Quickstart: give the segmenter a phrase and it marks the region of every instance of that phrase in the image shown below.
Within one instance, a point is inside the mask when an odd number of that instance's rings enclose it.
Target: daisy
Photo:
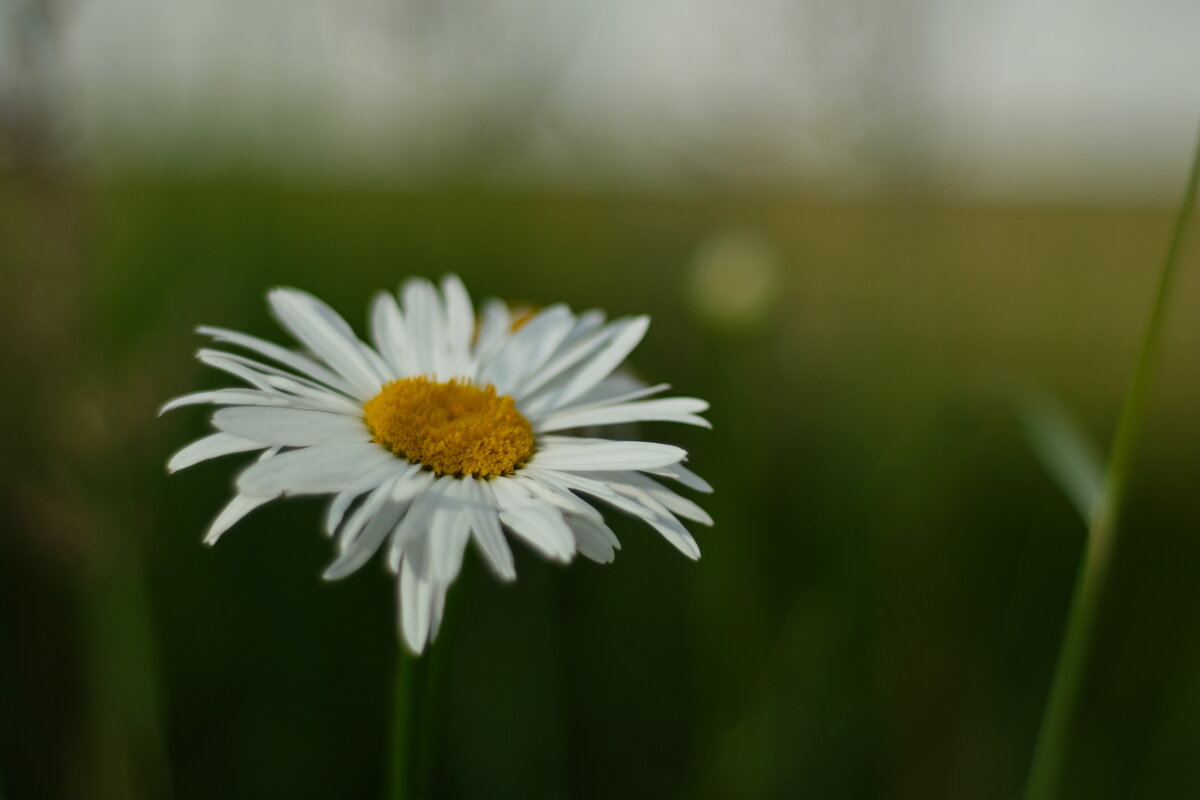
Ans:
[[[215,518],[204,540],[210,544],[250,511],[278,497],[305,494],[332,494],[323,528],[336,541],[336,557],[323,575],[331,581],[351,574],[382,550],[387,569],[397,577],[399,627],[408,646],[417,654],[437,635],[448,587],[458,575],[468,541],[473,540],[496,576],[507,581],[516,577],[506,532],[551,559],[567,563],[577,554],[607,564],[620,544],[592,502],[599,499],[646,522],[689,558],[699,558],[699,548],[679,517],[710,525],[712,520],[698,505],[655,480],[667,478],[704,493],[712,488],[683,465],[687,452],[669,444],[582,437],[568,432],[630,422],[662,420],[705,426],[706,402],[693,398],[651,398],[670,387],[633,382],[616,371],[644,336],[650,320],[644,316],[607,321],[599,310],[577,314],[560,304],[517,320],[502,301],[488,301],[478,319],[461,280],[449,275],[438,288],[424,279],[407,280],[397,296],[380,292],[370,312],[371,345],[364,343],[335,311],[312,295],[286,287],[267,294],[273,316],[304,348],[296,351],[232,330],[200,326],[199,332],[222,344],[251,352],[253,357],[203,347],[199,361],[241,379],[245,386],[192,393],[167,402],[161,412],[192,404],[214,404],[213,433],[181,449],[167,464],[171,472],[223,455],[261,450],[258,460],[237,475],[235,497]]]

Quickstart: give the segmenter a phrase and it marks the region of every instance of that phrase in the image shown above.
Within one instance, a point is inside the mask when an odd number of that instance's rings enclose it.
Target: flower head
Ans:
[[[253,357],[204,348],[198,359],[241,380],[246,386],[193,393],[169,401],[162,410],[203,402],[220,406],[211,419],[217,431],[187,446],[170,458],[170,472],[226,454],[261,451],[258,460],[238,474],[236,495],[211,524],[205,540],[211,543],[251,510],[277,497],[301,494],[332,494],[324,528],[336,541],[337,556],[324,573],[331,580],[353,573],[382,548],[388,569],[397,576],[400,626],[409,648],[418,653],[437,634],[447,589],[458,575],[466,545],[473,539],[494,572],[504,581],[516,578],[506,532],[553,560],[569,562],[577,552],[600,563],[611,561],[619,542],[591,501],[602,500],[645,521],[688,557],[699,558],[698,546],[679,518],[712,524],[702,508],[655,480],[669,478],[701,492],[712,489],[683,465],[685,450],[668,444],[579,437],[562,432],[652,419],[704,426],[705,402],[694,398],[652,398],[669,386],[644,386],[614,372],[646,334],[648,317],[607,321],[597,310],[577,315],[561,304],[547,307],[524,319],[515,318],[504,302],[489,301],[478,320],[463,284],[451,275],[438,288],[426,280],[409,280],[397,295],[379,293],[370,312],[371,345],[362,342],[340,316],[317,298],[295,289],[275,289],[267,296],[273,314],[304,348],[296,351],[230,329],[199,328],[215,341],[253,353]]]

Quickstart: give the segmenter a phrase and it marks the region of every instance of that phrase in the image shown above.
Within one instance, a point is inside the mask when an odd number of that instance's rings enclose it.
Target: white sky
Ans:
[[[838,194],[917,187],[987,198],[1034,192],[1078,197],[1135,196],[1158,199],[1176,194],[1200,117],[1200,0],[605,0],[61,0],[59,48],[52,59],[62,108],[78,150],[86,156],[121,161],[244,161],[295,171],[344,171],[402,177],[461,170],[498,178],[702,186],[732,181],[790,183]],[[12,43],[32,0],[0,0],[0,70],[15,74]]]

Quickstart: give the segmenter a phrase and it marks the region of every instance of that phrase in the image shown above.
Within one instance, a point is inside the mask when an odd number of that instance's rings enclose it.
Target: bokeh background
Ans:
[[[392,586],[378,565],[331,586],[318,578],[332,551],[318,530],[320,501],[296,500],[259,509],[210,550],[199,539],[230,491],[235,457],[166,477],[166,458],[208,427],[200,408],[155,417],[166,398],[223,381],[194,363],[200,322],[280,338],[262,303],[266,288],[287,283],[318,293],[362,330],[369,294],[412,275],[460,274],[475,296],[653,314],[651,333],[632,361],[637,372],[712,401],[713,431],[647,425],[640,434],[682,444],[718,491],[702,501],[718,522],[697,532],[704,559],[688,563],[649,530],[617,518],[624,548],[614,565],[553,566],[518,546],[518,582],[501,586],[470,556],[429,667],[436,677],[422,733],[434,797],[1011,798],[1020,795],[1085,533],[1078,513],[1029,447],[1029,396],[1048,398],[1104,451],[1129,377],[1200,116],[1200,5],[1192,2],[634,0],[628,2],[356,0],[0,0],[0,797],[31,798],[380,797],[385,785],[392,672],[397,655]],[[1200,797],[1200,314],[1200,257],[1187,250],[1068,762],[1068,797]]]

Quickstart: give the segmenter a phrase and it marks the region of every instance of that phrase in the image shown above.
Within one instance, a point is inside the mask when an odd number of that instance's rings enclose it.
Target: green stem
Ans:
[[[88,661],[92,707],[94,775],[104,789],[96,788],[96,797],[170,797],[171,783],[162,722],[162,687],[148,591],[136,543],[114,544],[114,551],[94,560],[85,583],[84,608],[88,641]]]
[[[425,698],[423,691],[428,659],[412,655],[400,645],[397,650],[393,687],[392,720],[387,797],[393,800],[412,800],[419,796],[419,779],[420,763],[417,751],[420,744],[420,725]]]
[[[387,797],[391,800],[420,800],[429,796],[434,754],[435,725],[434,710],[440,651],[430,641],[424,656],[414,656],[401,647],[397,654],[394,683],[392,726]]]
[[[1087,544],[1076,580],[1069,615],[1049,698],[1044,713],[1025,792],[1025,800],[1051,800],[1059,796],[1070,727],[1078,702],[1084,665],[1093,635],[1098,608],[1111,561],[1136,446],[1143,420],[1150,379],[1159,348],[1167,311],[1188,226],[1194,211],[1200,175],[1200,141],[1198,137],[1186,189],[1175,223],[1132,379],[1125,397],[1109,457],[1104,493],[1090,519]]]

